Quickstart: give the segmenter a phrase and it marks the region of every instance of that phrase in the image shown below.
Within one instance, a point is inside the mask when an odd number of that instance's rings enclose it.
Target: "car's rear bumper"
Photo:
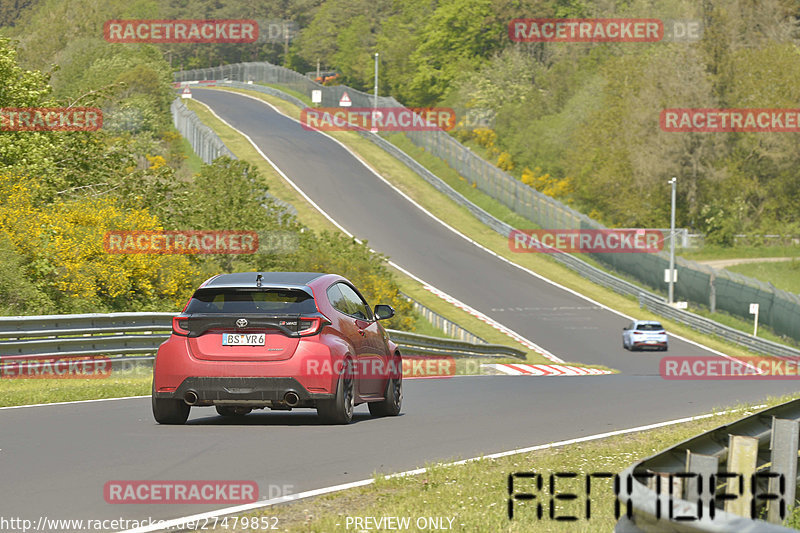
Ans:
[[[299,395],[306,393],[312,398],[323,397],[335,393],[338,376],[336,372],[342,365],[336,362],[343,357],[334,355],[328,345],[304,339],[299,345],[291,358],[278,361],[218,361],[198,359],[192,355],[184,338],[173,336],[159,347],[154,366],[154,387],[158,398],[163,393],[175,394],[188,387],[187,382],[196,387],[208,389],[209,399],[246,399],[247,394],[251,394],[254,400],[272,401],[274,395],[294,390]],[[239,387],[218,385],[227,379],[246,384]],[[239,389],[250,392],[237,393],[232,397],[227,397],[230,391]]]
[[[204,406],[215,405],[233,405],[259,407],[313,407],[317,400],[333,399],[334,394],[310,392],[293,377],[187,377],[174,391],[154,393],[157,399],[178,399],[186,401],[192,405]],[[290,392],[296,394],[296,403],[292,397],[287,404],[287,396]]]
[[[639,348],[645,348],[649,347],[656,348],[666,348],[669,344],[666,342],[634,342],[632,346]]]

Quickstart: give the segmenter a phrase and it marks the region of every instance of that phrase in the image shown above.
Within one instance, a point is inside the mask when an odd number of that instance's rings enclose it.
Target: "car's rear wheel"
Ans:
[[[317,409],[319,417],[326,423],[331,424],[349,424],[352,420],[354,405],[354,385],[352,367],[352,362],[348,359],[343,372],[339,378],[336,393],[334,399],[330,400],[319,400],[317,403]]]
[[[402,403],[402,376],[388,380],[384,398],[382,401],[368,403],[369,410],[372,416],[380,417],[387,416],[396,416],[400,414]]]
[[[225,417],[240,417],[244,416],[252,411],[252,409],[248,408],[228,406],[221,406],[217,405],[215,407],[218,414]]]
[[[155,394],[155,390],[153,385],[151,398],[152,400],[152,409],[155,420],[160,424],[180,425],[185,423],[188,417],[190,410],[190,406],[180,399],[162,398],[157,398]]]

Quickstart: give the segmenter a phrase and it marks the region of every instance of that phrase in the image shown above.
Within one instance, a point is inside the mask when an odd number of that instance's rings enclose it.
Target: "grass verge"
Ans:
[[[618,435],[497,458],[480,460],[452,466],[428,464],[424,473],[403,477],[386,477],[376,473],[373,484],[291,503],[273,506],[247,515],[248,520],[275,516],[278,529],[287,532],[330,532],[361,530],[354,523],[354,518],[406,517],[410,519],[409,531],[419,531],[415,520],[427,517],[440,517],[456,531],[553,532],[612,532],[615,523],[613,487],[610,481],[593,480],[591,516],[585,519],[585,496],[580,496],[577,501],[557,503],[556,515],[576,515],[582,518],[576,522],[559,522],[548,519],[548,475],[559,472],[575,472],[579,477],[574,480],[559,480],[556,492],[584,494],[585,474],[603,472],[618,473],[637,461],[696,435],[751,414],[757,410],[752,406],[737,406],[735,412],[718,411],[692,421],[645,431]],[[544,487],[537,500],[514,502],[514,520],[508,519],[508,475],[517,472],[534,472],[544,475]],[[537,492],[531,480],[516,478],[514,492]],[[769,407],[790,400],[794,397],[772,398],[765,402]],[[534,505],[544,501],[544,518],[537,519]],[[232,531],[220,528],[206,531]]]
[[[51,403],[150,395],[152,380],[152,369],[147,366],[138,366],[133,369],[114,372],[109,377],[101,379],[4,379],[0,380],[0,407]]]
[[[680,255],[687,259],[698,261],[725,259],[750,258],[775,257],[800,257],[800,246],[739,246],[725,247],[717,245],[706,245],[701,248],[695,248],[681,249]]]
[[[794,259],[790,261],[780,262],[761,262],[735,265],[725,268],[728,270],[771,283],[778,288],[796,294],[800,294],[800,259]]]

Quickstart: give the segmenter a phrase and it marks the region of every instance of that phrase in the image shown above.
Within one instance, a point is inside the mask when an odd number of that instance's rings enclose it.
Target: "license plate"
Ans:
[[[234,334],[226,333],[222,335],[222,346],[261,346],[265,345],[265,333],[241,334]]]

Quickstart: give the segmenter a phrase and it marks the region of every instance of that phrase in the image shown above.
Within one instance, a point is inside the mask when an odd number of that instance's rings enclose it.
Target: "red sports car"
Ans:
[[[172,336],[158,348],[154,369],[152,408],[156,421],[163,424],[184,424],[192,406],[214,406],[221,416],[242,416],[254,409],[316,408],[321,418],[329,423],[347,424],[352,420],[354,406],[367,401],[372,416],[390,416],[399,415],[402,399],[402,356],[378,321],[393,317],[394,311],[389,305],[376,305],[373,311],[357,289],[345,278],[332,274],[296,272],[250,272],[218,275],[204,282],[196,291],[180,315],[173,318]]]

